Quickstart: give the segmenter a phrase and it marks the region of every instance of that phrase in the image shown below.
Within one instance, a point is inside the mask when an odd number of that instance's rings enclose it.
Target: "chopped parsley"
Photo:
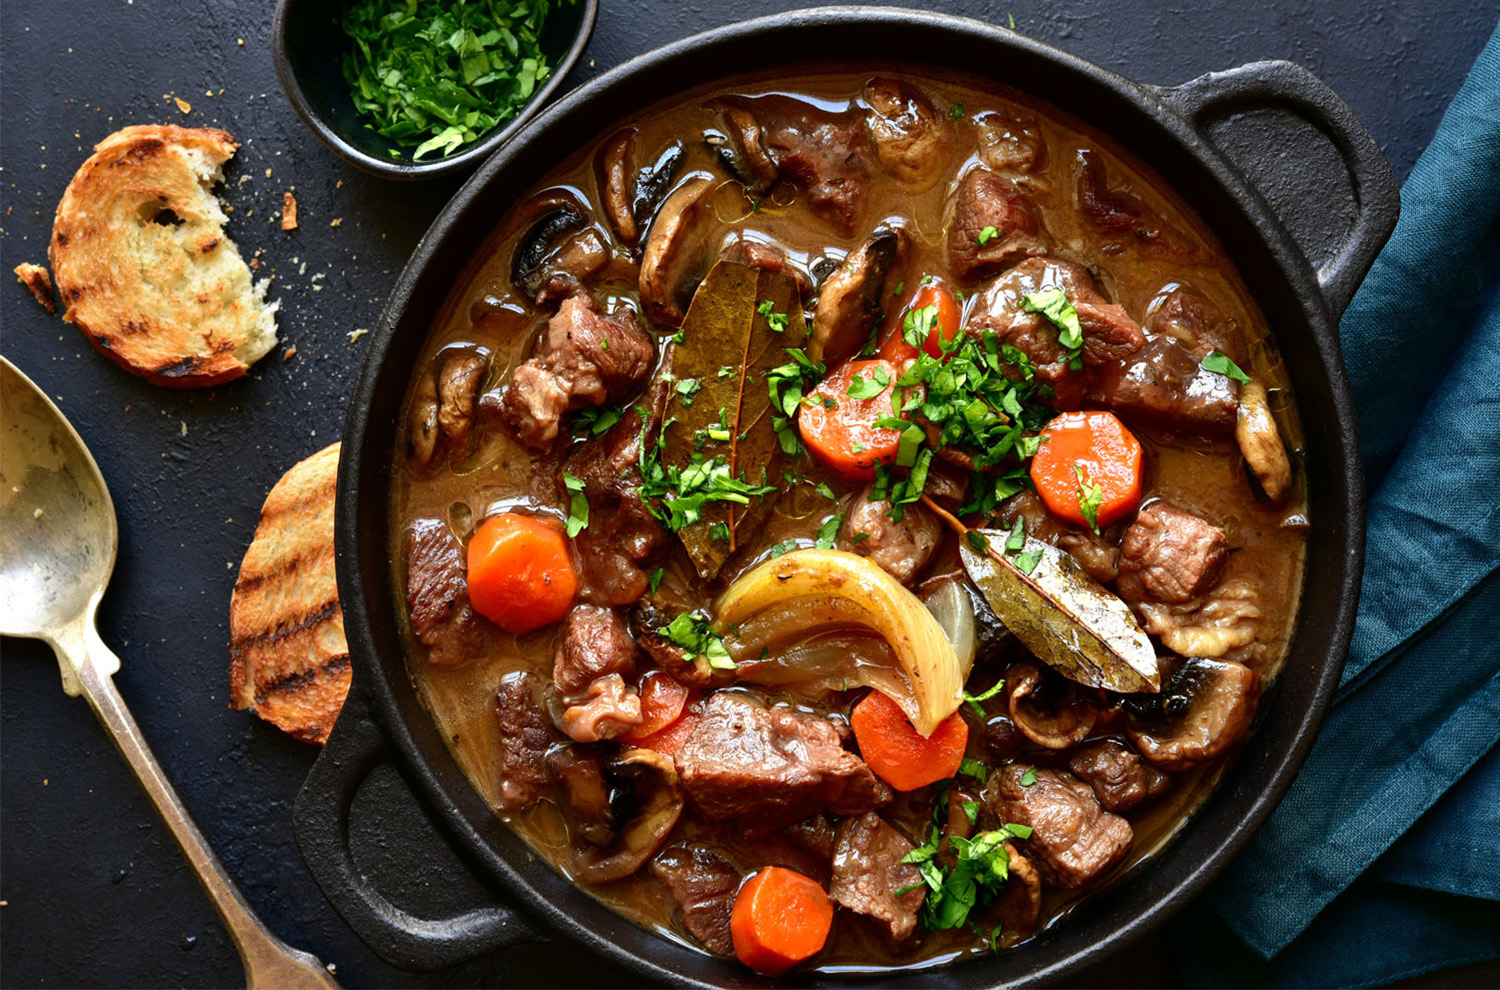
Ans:
[[[548,0],[526,3],[468,3],[463,0],[409,0],[395,5],[384,0],[357,0],[344,8],[340,26],[351,42],[342,60],[342,72],[353,102],[367,128],[412,151],[413,161],[435,152],[444,157],[477,140],[521,110],[552,71],[538,41],[552,5]],[[402,152],[392,147],[389,154],[399,158]]]
[[[846,393],[850,398],[861,400],[874,398],[881,394],[891,383],[890,374],[883,368],[877,367],[872,372],[870,378],[866,378],[857,372],[852,376],[851,383]]]
[[[1022,787],[1029,787],[1035,784],[1037,777],[1035,768],[1027,768],[1023,773],[1019,781]]]
[[[1075,463],[1074,472],[1079,482],[1077,493],[1080,511],[1084,519],[1096,535],[1101,535],[1098,523],[1098,515],[1103,499],[1103,489],[1087,473],[1082,464]]]
[[[1242,384],[1249,384],[1252,379],[1230,358],[1222,352],[1215,350],[1206,355],[1200,362],[1202,368],[1208,371],[1228,377]]]
[[[1047,287],[1038,292],[1025,294],[1022,299],[1022,306],[1025,311],[1042,314],[1057,328],[1059,345],[1067,350],[1066,360],[1069,368],[1076,371],[1082,369],[1081,352],[1083,333],[1077,312],[1064,291],[1055,287]]]
[[[834,549],[838,533],[843,523],[844,518],[843,514],[835,514],[822,524],[818,530],[815,544],[818,549]]]
[[[684,407],[690,407],[693,403],[695,397],[703,388],[702,382],[695,378],[687,378],[677,382],[675,387],[680,403]]]
[[[749,504],[751,498],[773,493],[777,490],[774,486],[754,483],[734,475],[722,454],[706,461],[702,453],[695,453],[687,466],[662,466],[658,456],[659,441],[649,448],[643,442],[640,469],[643,482],[641,490],[653,513],[669,530],[676,532],[701,520],[703,507],[710,502],[728,502],[743,505]]]
[[[975,712],[982,717],[986,714],[982,707],[982,703],[995,697],[1003,690],[1005,681],[1001,679],[990,688],[978,695],[971,694],[966,690],[962,691],[963,700],[970,705]]]
[[[990,544],[988,537],[976,530],[968,530],[966,534],[967,539],[971,546],[976,552],[983,553],[988,553]]]
[[[965,114],[965,105],[961,102],[957,102],[950,108],[950,116],[954,119],[961,119]]]
[[[648,582],[649,592],[653,595],[657,592],[661,584],[665,574],[665,567],[658,567],[650,573]]]
[[[812,361],[801,348],[783,348],[792,362],[769,369],[765,374],[772,411],[772,426],[783,452],[789,456],[801,455],[805,450],[793,424],[793,419],[805,396],[813,390],[826,372],[824,363]]]
[[[1018,516],[1015,521],[1008,535],[1004,545],[1005,551],[1014,552],[1024,549],[1026,539],[1025,522],[1024,518]]]
[[[701,656],[707,659],[710,667],[718,669],[733,670],[737,666],[730,656],[721,637],[703,616],[695,613],[685,613],[678,616],[660,632],[664,637],[684,650],[683,659],[690,662]]]
[[[787,553],[797,549],[797,543],[795,539],[787,539],[771,547],[769,552],[772,559],[778,558]]]
[[[709,532],[710,541],[711,540],[729,543],[730,537],[730,532],[727,523],[723,522],[716,522],[710,525]]]
[[[1040,561],[1043,552],[1038,549],[1017,554],[1011,561],[1022,573],[1029,575],[1034,572]]]
[[[952,867],[945,867],[936,860],[943,841],[950,796],[945,792],[934,805],[928,841],[907,854],[901,862],[916,865],[927,892],[919,918],[925,930],[957,929],[968,925],[971,911],[988,906],[997,898],[1009,878],[1009,855],[1004,844],[1012,838],[1030,838],[1031,828],[1009,823],[998,829],[981,832],[971,838],[956,836],[946,837],[954,858]],[[898,896],[912,887],[897,891]]]
[[[574,437],[587,435],[598,436],[620,421],[622,414],[621,409],[609,407],[587,407],[574,414],[571,420],[570,429]]]
[[[757,311],[766,321],[769,328],[775,333],[783,333],[788,325],[788,314],[774,312],[772,300],[763,300],[757,307]]]
[[[826,481],[821,481],[816,484],[815,488],[816,492],[831,501],[837,501],[838,497]]]
[[[978,235],[975,242],[978,246],[983,247],[987,245],[992,239],[998,235],[998,231],[996,227],[992,226],[985,226]]]
[[[982,763],[970,757],[962,757],[958,773],[973,778],[981,783],[986,782],[988,775],[988,768]]]
[[[562,475],[566,489],[570,494],[569,514],[566,523],[566,536],[573,538],[589,525],[589,503],[583,491],[584,481],[564,471]]]

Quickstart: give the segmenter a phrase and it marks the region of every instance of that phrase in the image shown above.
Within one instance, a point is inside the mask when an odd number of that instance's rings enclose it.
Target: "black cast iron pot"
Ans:
[[[459,273],[514,200],[571,151],[646,105],[729,75],[843,60],[971,73],[1028,91],[1110,135],[1154,168],[1217,233],[1272,327],[1289,369],[1305,430],[1312,527],[1301,615],[1286,664],[1252,742],[1211,799],[1163,852],[1032,942],[1014,951],[949,967],[864,978],[870,983],[974,987],[1053,980],[1113,951],[1164,920],[1204,887],[1272,813],[1315,738],[1341,670],[1355,611],[1362,557],[1363,497],[1353,410],[1341,362],[1335,324],[1395,223],[1400,201],[1390,168],[1347,106],[1309,72],[1287,62],[1255,63],[1165,89],[1134,83],[1056,49],[977,21],[916,11],[845,7],[781,15],[715,30],[644,55],[594,80],[546,111],[483,166],[439,216],[403,271],[378,325],[350,404],[339,475],[336,538],[339,587],[354,670],[353,685],[334,732],[295,803],[295,832],[310,867],[333,905],[374,950],[399,967],[434,969],[541,936],[587,948],[654,983],[759,986],[776,982],[684,947],[626,921],[575,889],[528,850],[469,785],[420,703],[405,668],[388,548],[389,492],[399,414],[424,337]],[[349,803],[372,766],[393,762],[471,871],[506,901],[437,920],[417,918],[395,906],[369,883],[350,852]],[[794,975],[788,982],[834,985],[832,976]]]

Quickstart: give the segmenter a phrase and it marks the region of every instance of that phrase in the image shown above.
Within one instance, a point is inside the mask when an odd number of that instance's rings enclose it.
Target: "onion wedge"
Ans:
[[[845,624],[865,626],[886,640],[906,678],[891,678],[880,687],[897,703],[921,735],[928,736],[961,705],[963,684],[967,674],[945,632],[920,599],[866,557],[838,550],[802,549],[763,563],[736,580],[716,603],[714,625],[721,631],[732,629],[762,610],[795,602],[806,607],[806,614],[826,618],[833,614]],[[905,680],[904,688],[891,695],[889,689]]]

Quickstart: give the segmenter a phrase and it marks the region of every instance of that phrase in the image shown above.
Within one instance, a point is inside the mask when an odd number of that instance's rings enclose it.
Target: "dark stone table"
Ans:
[[[117,684],[192,814],[254,907],[281,937],[332,962],[345,985],[617,985],[626,978],[576,954],[531,946],[442,973],[411,975],[388,967],[346,928],[310,878],[292,839],[290,806],[316,751],[227,706],[229,593],[266,491],[289,465],[337,439],[363,346],[351,333],[372,323],[397,270],[457,183],[396,186],[365,176],[334,159],[299,124],[275,83],[268,50],[270,2],[136,0],[53,2],[8,0],[0,27],[0,256],[6,273],[20,261],[44,261],[55,203],[91,145],[119,126],[150,121],[223,126],[243,144],[225,187],[234,239],[274,277],[283,345],[245,380],[213,391],[173,392],[150,386],[92,352],[77,330],[44,313],[18,284],[0,292],[0,349],[51,394],[88,442],[110,484],[120,518],[120,560],[101,612],[102,634],[124,660]],[[5,640],[0,670],[0,980],[6,986],[242,986],[237,954],[164,828],[82,700],[66,698],[50,651],[34,642]],[[1318,73],[1354,107],[1404,178],[1500,14],[1500,0],[1017,0],[947,3],[938,6],[1003,23],[1144,82],[1167,84],[1255,59],[1292,58]],[[571,84],[658,44],[729,21],[795,6],[778,0],[605,0],[593,40]],[[392,893],[393,901],[419,913],[434,895],[426,876],[438,876],[437,841],[393,848],[386,833],[422,834],[425,823],[362,820],[355,809],[359,862],[379,882],[384,864],[400,859],[415,881]],[[1170,982],[1170,966],[1141,967],[1139,952],[1093,982]],[[285,189],[296,190],[302,229],[284,234],[275,222]],[[388,767],[367,783],[373,804],[411,807],[380,792],[404,786]]]

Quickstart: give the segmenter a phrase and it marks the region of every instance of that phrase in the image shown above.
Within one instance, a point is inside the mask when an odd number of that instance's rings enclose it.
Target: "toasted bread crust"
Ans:
[[[37,301],[41,305],[50,313],[56,313],[56,308],[52,283],[49,273],[45,267],[31,263],[20,263],[13,270],[19,282],[27,287]]]
[[[351,672],[335,578],[333,540],[334,494],[340,444],[336,443],[292,467],[268,493],[256,532],[242,563],[230,605],[231,708],[248,709],[297,738],[322,745],[326,742],[349,688]]]
[[[57,208],[49,254],[66,320],[78,326],[96,348],[127,369],[160,385],[202,388],[239,377],[275,344],[273,305],[263,302],[264,286],[253,286],[250,272],[222,228],[227,219],[210,190],[222,166],[239,147],[227,131],[141,124],[124,128],[104,138],[74,176]]]

